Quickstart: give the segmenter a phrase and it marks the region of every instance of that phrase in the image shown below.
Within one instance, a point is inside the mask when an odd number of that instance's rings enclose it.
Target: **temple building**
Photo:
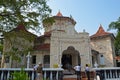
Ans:
[[[90,36],[88,32],[82,31],[84,32],[78,32],[75,30],[75,26],[76,22],[72,17],[67,17],[62,15],[61,12],[58,12],[57,15],[52,17],[55,21],[53,24],[45,23],[43,23],[45,32],[44,33],[44,34],[40,36],[36,36],[33,34],[27,31],[24,26],[20,26],[16,27],[17,28],[11,31],[11,32],[17,29],[18,30],[23,30],[27,32],[31,35],[35,36],[35,41],[34,39],[31,43],[27,43],[33,47],[33,51],[30,52],[31,57],[30,58],[30,67],[32,67],[36,64],[41,61],[44,65],[44,67],[48,68],[51,67],[61,67],[65,69],[66,69],[68,64],[72,66],[73,67],[76,65],[81,64],[81,66],[86,66],[84,65],[89,64],[90,67],[95,67],[95,64],[97,64],[97,67],[111,67],[116,66],[116,62],[114,59],[115,55],[114,44],[114,36],[112,33],[106,32],[100,24],[99,28],[96,33]],[[10,48],[12,47],[7,45],[9,41],[5,39],[4,40],[4,52],[9,51],[8,49],[12,49]],[[23,65],[27,66],[27,61],[26,56],[23,56],[22,58],[23,62],[22,60]],[[10,59],[9,57],[9,61],[4,63],[3,67],[10,67]],[[15,63],[17,64],[14,66],[12,65],[11,67],[20,67],[20,64]],[[22,38],[22,40],[17,42],[22,45],[21,41],[23,42],[24,41]],[[22,50],[21,46],[15,46],[17,47]],[[17,30],[16,32],[18,32]]]

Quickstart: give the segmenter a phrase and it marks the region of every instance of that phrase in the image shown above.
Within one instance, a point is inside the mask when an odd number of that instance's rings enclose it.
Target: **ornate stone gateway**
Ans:
[[[62,58],[61,62],[62,64],[62,68],[66,69],[74,67],[76,65],[81,64],[80,55],[78,51],[76,50],[75,49],[73,46],[69,46],[66,50],[64,50],[62,54]]]

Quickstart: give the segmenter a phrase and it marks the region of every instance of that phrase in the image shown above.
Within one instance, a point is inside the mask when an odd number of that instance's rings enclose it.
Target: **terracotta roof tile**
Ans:
[[[63,16],[61,12],[59,11],[56,16],[53,16],[53,18],[63,20],[67,20],[71,21],[75,26],[76,22],[72,17],[69,17]]]
[[[27,31],[24,25],[22,24],[19,25],[15,28],[12,30],[19,31],[20,30]]]
[[[98,30],[95,34],[91,36],[91,38],[95,37],[99,37],[102,36],[100,37],[105,36],[110,34],[112,33],[106,32],[105,31],[100,23],[100,26]]]
[[[116,60],[120,60],[120,56],[116,56],[115,59]]]
[[[63,16],[61,12],[59,11],[56,16]]]
[[[42,44],[34,46],[34,50],[49,50],[50,48],[50,44],[46,43],[47,44]]]
[[[43,36],[46,37],[50,37],[51,36],[51,32],[53,31],[48,31],[50,32],[45,32]]]
[[[14,31],[19,32],[19,31],[23,31],[32,35],[36,36],[36,37],[38,36],[28,31],[23,24],[18,25],[17,27],[10,31],[10,32]]]
[[[17,29],[27,30],[26,29],[24,25],[18,25]]]
[[[38,39],[38,42],[41,38],[50,37],[51,35],[51,31],[49,32],[45,32],[44,35],[42,35],[36,38],[37,41]]]

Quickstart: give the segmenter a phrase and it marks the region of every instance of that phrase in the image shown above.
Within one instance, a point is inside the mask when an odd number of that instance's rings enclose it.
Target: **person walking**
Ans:
[[[42,79],[43,77],[43,73],[42,75],[43,72],[42,67],[42,63],[40,62],[39,61],[38,65],[34,66],[34,69],[36,73],[35,78],[35,80],[44,80]]]
[[[78,65],[73,68],[75,69],[77,76],[77,80],[81,80],[81,67],[79,63]]]
[[[88,79],[86,80],[90,80],[90,70],[88,66],[88,64],[86,64],[85,71]]]

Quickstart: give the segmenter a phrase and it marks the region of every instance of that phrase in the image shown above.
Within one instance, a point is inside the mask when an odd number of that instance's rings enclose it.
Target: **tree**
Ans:
[[[108,30],[114,29],[118,31],[117,32],[115,38],[115,44],[114,42],[115,46],[116,55],[119,55],[120,57],[120,16],[117,21],[114,21],[109,24],[109,26]]]
[[[12,75],[13,77],[8,80],[30,80],[28,75],[27,72],[25,72],[24,68],[21,68],[20,73],[19,71],[12,73]]]
[[[6,34],[10,31],[14,28],[15,28],[19,25],[21,24],[25,26],[27,29],[31,29],[37,31],[39,31],[41,29],[42,23],[41,23],[42,21],[47,19],[50,16],[51,10],[47,4],[47,1],[49,0],[0,0],[0,33],[3,33],[3,37],[7,37],[9,40],[11,44],[9,45],[13,46],[11,49],[9,53],[11,52],[12,53],[8,56],[15,56],[14,53],[16,53],[16,55],[20,53],[16,47],[14,47],[15,44],[18,44],[14,42],[14,44],[12,43],[10,36],[14,36],[12,38],[14,41],[16,38],[16,34],[14,35],[8,34]],[[3,55],[2,60],[1,67],[3,67],[4,60],[4,56]],[[29,36],[25,35],[27,36],[23,35],[26,36],[23,38],[27,37],[28,40],[31,40]],[[28,51],[28,49],[24,49],[23,52]]]
[[[120,32],[120,16],[117,21],[114,21],[109,24],[109,26],[108,30],[114,29],[118,31],[116,32]]]
[[[0,31],[9,31],[17,26],[19,25],[17,24],[22,24],[20,23],[24,24],[25,27],[29,29],[30,28],[37,31],[40,29],[41,29],[41,21],[46,18],[49,17],[49,16],[51,12],[51,10],[47,4],[47,0],[0,0],[0,24],[1,28],[0,26]]]
[[[2,54],[3,50],[3,40],[1,34],[0,35],[0,51]]]

